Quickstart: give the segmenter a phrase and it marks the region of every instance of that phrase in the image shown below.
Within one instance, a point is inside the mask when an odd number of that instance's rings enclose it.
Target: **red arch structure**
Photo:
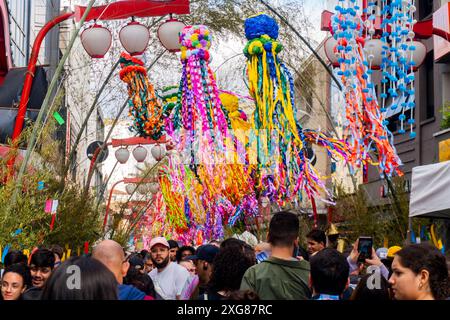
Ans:
[[[8,19],[8,10],[7,5],[5,0],[0,0],[0,85],[2,84],[5,77],[9,70],[12,66],[11,52],[10,41],[9,24]]]

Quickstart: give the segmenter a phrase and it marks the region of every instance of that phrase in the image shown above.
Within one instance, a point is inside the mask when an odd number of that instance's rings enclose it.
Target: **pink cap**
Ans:
[[[157,238],[153,238],[150,243],[150,249],[157,244],[161,244],[167,247],[168,248],[170,248],[170,246],[167,240],[163,237],[155,237]]]

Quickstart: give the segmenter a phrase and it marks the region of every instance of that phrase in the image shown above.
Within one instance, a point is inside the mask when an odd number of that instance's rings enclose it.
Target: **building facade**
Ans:
[[[416,137],[412,138],[407,134],[399,134],[399,113],[390,115],[387,119],[389,120],[389,128],[394,135],[394,143],[403,164],[401,168],[405,175],[405,191],[409,193],[410,189],[411,176],[413,167],[449,160],[448,151],[450,144],[450,128],[442,127],[443,113],[445,106],[450,100],[450,59],[436,59],[435,44],[439,39],[435,36],[421,41],[427,48],[426,59],[415,74],[415,99],[416,107],[414,111]],[[365,187],[370,194],[374,204],[384,204],[389,203],[388,192],[388,186],[380,177],[378,170],[374,167],[369,167],[365,179]],[[417,2],[416,20],[420,21],[432,18],[435,12],[448,2],[439,0],[429,1],[422,0]]]

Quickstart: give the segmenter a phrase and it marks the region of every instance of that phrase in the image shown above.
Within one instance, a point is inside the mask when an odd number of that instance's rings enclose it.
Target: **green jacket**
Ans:
[[[260,299],[265,300],[303,300],[312,298],[308,283],[310,268],[309,262],[305,261],[293,261],[283,260],[278,258],[270,257],[270,258],[248,269],[244,275],[241,285],[241,290],[252,290],[258,294]]]

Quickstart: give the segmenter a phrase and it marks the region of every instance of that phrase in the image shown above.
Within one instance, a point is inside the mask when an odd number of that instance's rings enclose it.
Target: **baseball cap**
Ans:
[[[386,259],[388,254],[388,248],[382,247],[383,248],[378,248],[376,251],[376,255],[381,259]]]
[[[198,248],[196,254],[192,256],[185,257],[183,260],[203,260],[209,262],[207,263],[212,263],[215,257],[218,253],[220,250],[217,246],[209,244],[205,245],[203,245]]]
[[[387,253],[387,257],[389,258],[393,258],[396,253],[402,249],[400,246],[393,246],[389,248]]]
[[[151,248],[157,244],[160,244],[166,246],[168,248],[170,248],[170,246],[167,240],[163,237],[156,237],[151,240],[149,248],[151,249]]]

